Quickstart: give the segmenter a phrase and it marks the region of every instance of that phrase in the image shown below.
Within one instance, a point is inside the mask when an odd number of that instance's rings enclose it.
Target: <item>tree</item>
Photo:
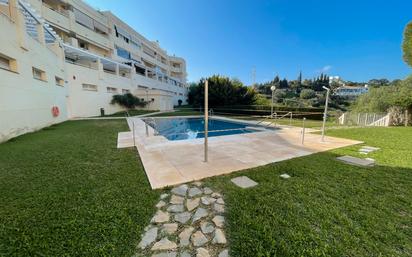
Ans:
[[[298,88],[299,87],[303,86],[302,85],[302,71],[300,71],[297,81]]]
[[[353,110],[364,112],[386,112],[389,108],[394,106],[403,108],[412,111],[412,76],[391,86],[383,87],[378,87],[370,88],[369,92],[358,97],[356,101],[353,106]]]
[[[129,110],[129,109],[133,109],[137,107],[144,107],[147,103],[143,101],[142,101],[137,97],[130,93],[125,93],[127,94],[119,95],[113,95],[111,102],[112,105],[117,104]]]
[[[329,77],[325,74],[322,73],[318,78],[315,78],[311,84],[310,88],[314,90],[315,91],[324,91],[323,86],[328,87],[329,87]]]
[[[251,105],[255,103],[256,99],[256,92],[252,88],[244,86],[242,82],[236,79],[230,79],[224,76],[214,75],[214,76],[207,78],[209,87],[208,89],[209,95],[209,106],[214,107],[234,105]],[[204,106],[204,93],[205,79],[201,79],[199,83],[189,88],[189,92],[188,97],[189,104],[196,106]]]
[[[382,78],[384,79],[372,79],[368,81],[368,85],[371,86],[378,87],[383,86],[387,86],[391,83],[390,82],[388,79]]]
[[[279,85],[278,88],[281,89],[285,89],[289,87],[288,82],[286,79],[282,79],[284,80],[279,81]]]
[[[403,58],[406,63],[410,66],[412,67],[412,21],[406,25],[404,32],[404,35],[402,47],[403,51]]]

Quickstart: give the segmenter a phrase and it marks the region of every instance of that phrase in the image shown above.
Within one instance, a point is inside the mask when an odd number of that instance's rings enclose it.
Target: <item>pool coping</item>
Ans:
[[[204,138],[200,138],[185,140],[169,140],[160,135],[154,137],[154,129],[148,126],[149,136],[146,136],[146,124],[141,118],[131,117],[126,120],[131,131],[119,133],[118,142],[118,147],[136,147],[138,151],[148,179],[152,188],[156,189],[202,179],[209,177],[222,175],[271,163],[347,146],[362,143],[358,141],[325,136],[325,142],[320,141],[321,135],[311,134],[315,129],[307,129],[305,136],[305,144],[301,145],[301,128],[277,125],[278,130],[271,130],[260,132],[208,137],[209,147],[209,161],[204,163]],[[214,115],[213,119],[218,118],[236,122],[252,124],[257,122],[228,118]],[[194,116],[176,116],[164,118],[176,118],[203,117],[196,115]]]
[[[272,131],[276,129],[281,129],[277,127],[265,127],[261,125],[257,125],[256,122],[248,121],[244,121],[236,119],[232,119],[220,116],[214,115],[209,118],[209,120],[218,120],[231,122],[235,123],[252,125],[265,129],[263,130],[259,130],[252,132],[248,132],[251,133],[255,133],[259,132],[259,133],[268,131]],[[146,123],[144,120],[148,118],[153,118],[158,119],[156,118],[167,119],[174,119],[195,118],[204,118],[204,116],[200,115],[191,115],[189,116],[180,116],[158,117],[143,117],[141,120]],[[177,140],[170,140],[161,134],[157,134],[153,136],[157,136],[162,137],[168,141],[172,142],[190,140],[204,140],[204,138],[183,139]],[[153,135],[156,130],[152,127],[149,124],[149,126]],[[209,139],[213,138],[217,136],[211,136],[207,138]],[[219,135],[219,137],[224,136],[232,136],[230,135]],[[217,130],[209,130],[209,132],[212,132]],[[198,133],[204,133],[204,131],[202,131]],[[245,133],[239,133],[242,134],[247,134]],[[272,128],[273,130],[269,129]]]

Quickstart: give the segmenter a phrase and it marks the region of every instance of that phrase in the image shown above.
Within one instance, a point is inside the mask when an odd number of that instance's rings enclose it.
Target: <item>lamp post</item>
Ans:
[[[321,137],[322,142],[324,142],[325,126],[327,116],[328,104],[330,89],[324,86],[322,88],[326,90],[327,91],[325,105],[324,113],[323,117],[322,132],[322,139]]]
[[[273,118],[274,101],[274,93],[276,89],[276,86],[271,86],[271,88],[270,88],[272,92],[272,96],[271,107],[271,116],[269,117]]]

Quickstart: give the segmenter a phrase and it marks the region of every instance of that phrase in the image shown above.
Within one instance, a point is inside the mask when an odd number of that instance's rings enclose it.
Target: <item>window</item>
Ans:
[[[80,24],[92,30],[94,30],[94,28],[93,19],[86,14],[77,9],[74,8],[73,10],[75,17],[75,21]]]
[[[130,93],[130,90],[126,89],[122,89],[122,94],[125,94]]]
[[[131,59],[130,52],[120,47],[116,46],[116,51],[118,56],[126,59]]]
[[[39,69],[33,67],[32,69],[33,77],[34,78],[39,80],[46,81],[46,73],[43,71]]]
[[[0,69],[2,69],[10,71],[17,72],[17,67],[16,60],[8,57],[4,55],[0,54]]]
[[[2,56],[0,56],[0,68],[8,70],[10,70],[10,61],[9,59]]]
[[[57,86],[64,86],[64,80],[56,76],[55,77],[55,81]]]
[[[141,44],[137,38],[133,36],[131,36],[130,44],[136,48],[139,49],[141,49]]]
[[[79,42],[79,47],[83,49],[88,50],[88,44],[85,42],[81,42],[83,41]]]
[[[82,84],[82,89],[85,91],[97,91],[97,87],[96,85],[88,84]]]
[[[107,87],[107,93],[117,93],[117,88],[111,87]]]
[[[127,31],[122,29],[123,28],[117,27],[116,25],[114,26],[116,37],[121,38],[126,42],[129,43],[130,39],[130,36]]]

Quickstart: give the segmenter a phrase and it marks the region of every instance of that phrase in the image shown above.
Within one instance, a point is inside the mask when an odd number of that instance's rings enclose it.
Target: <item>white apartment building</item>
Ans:
[[[15,136],[76,117],[98,116],[102,107],[107,115],[122,110],[119,106],[110,104],[113,94],[132,93],[148,103],[145,108],[155,110],[170,110],[181,101],[185,104],[187,97],[186,64],[184,59],[170,55],[159,46],[158,42],[149,41],[110,12],[99,12],[80,0],[0,0],[0,142]]]
[[[337,88],[334,94],[343,97],[356,97],[368,92],[368,85],[366,85],[362,87],[343,86]]]

